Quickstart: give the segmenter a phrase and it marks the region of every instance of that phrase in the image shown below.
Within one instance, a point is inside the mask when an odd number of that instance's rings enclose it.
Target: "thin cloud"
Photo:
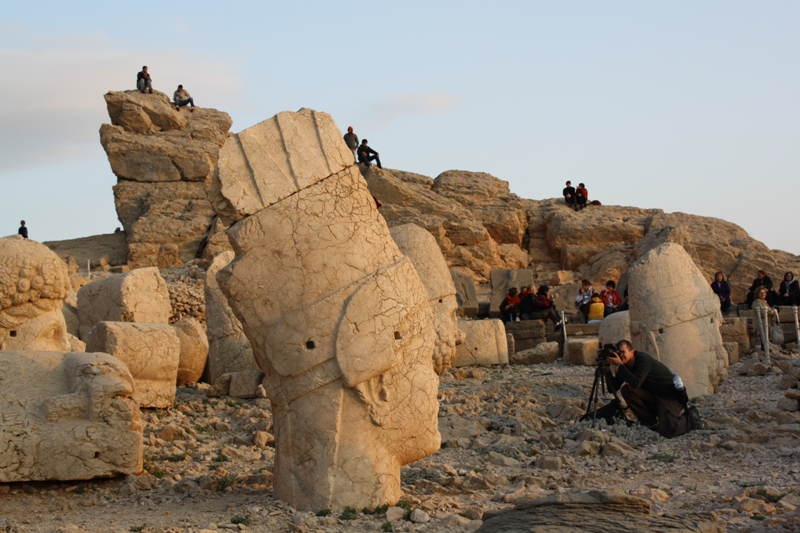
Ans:
[[[438,92],[430,93],[402,94],[393,96],[375,103],[371,107],[377,126],[386,127],[398,117],[413,115],[428,115],[448,112],[457,109],[459,104],[458,97],[451,94]]]
[[[198,105],[206,105],[215,100],[228,99],[240,90],[240,81],[232,72],[233,64],[203,62],[192,59],[187,51],[175,50],[141,51],[118,49],[105,36],[79,35],[71,40],[71,45],[33,49],[0,49],[0,61],[4,71],[13,73],[0,86],[0,171],[44,165],[65,158],[85,157],[94,152],[99,142],[98,131],[101,124],[109,121],[102,96],[109,90],[135,89],[136,74],[143,64],[149,64],[155,88],[170,95],[179,82],[192,92]]]

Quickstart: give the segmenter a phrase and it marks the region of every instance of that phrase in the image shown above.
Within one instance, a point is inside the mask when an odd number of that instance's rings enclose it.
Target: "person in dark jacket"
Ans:
[[[729,282],[725,280],[724,274],[721,272],[716,272],[715,277],[715,281],[710,284],[713,291],[720,299],[721,311],[724,313],[728,311],[731,305],[731,288]]]
[[[141,71],[137,74],[137,88],[140,92],[144,93],[148,91],[151,95],[153,91],[152,85],[152,81],[147,66],[143,66]]]
[[[767,301],[770,305],[774,305],[774,297],[770,296],[774,294],[773,287],[773,283],[771,279],[764,270],[758,270],[757,277],[753,282],[753,283],[747,291],[745,304],[751,305],[755,296],[755,290],[762,286],[767,289],[768,293]]]
[[[611,376],[609,380],[615,390],[618,390],[639,422],[667,438],[677,437],[701,426],[699,413],[696,407],[685,407],[686,396],[675,388],[673,374],[668,367],[648,354],[634,350],[629,340],[621,340],[616,344],[618,352],[605,358],[606,363],[618,368],[615,376]]]
[[[800,300],[800,286],[794,277],[792,272],[785,272],[784,279],[780,284],[779,291],[780,305],[792,306],[796,306]]]
[[[20,224],[21,224],[18,230],[18,234],[22,236],[23,238],[27,239],[28,237],[28,229],[27,229],[25,220],[21,220]]]
[[[364,139],[358,149],[358,159],[359,163],[363,163],[367,166],[370,166],[370,162],[374,160],[376,163],[378,168],[382,168],[378,153],[368,146],[368,140]]]
[[[576,199],[575,195],[576,191],[574,187],[571,186],[571,181],[567,181],[565,187],[562,192],[565,199],[565,203],[570,207],[574,209],[576,208]]]
[[[553,323],[556,329],[560,329],[563,324],[562,320],[554,305],[553,301],[549,295],[549,287],[546,285],[542,285],[538,289],[536,294],[532,296],[531,303],[531,312],[529,313],[530,319],[537,320],[545,320],[549,318]]]
[[[520,308],[521,300],[515,287],[509,289],[507,294],[499,306],[504,322],[520,321],[521,308]]]

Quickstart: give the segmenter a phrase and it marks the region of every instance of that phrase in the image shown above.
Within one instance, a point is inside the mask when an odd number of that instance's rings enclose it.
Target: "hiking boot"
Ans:
[[[692,429],[704,429],[705,425],[700,416],[698,408],[696,406],[692,406],[687,409],[686,413],[689,420],[690,425]]]

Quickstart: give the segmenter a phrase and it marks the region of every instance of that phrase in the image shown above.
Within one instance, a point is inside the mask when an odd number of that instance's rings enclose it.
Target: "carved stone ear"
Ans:
[[[354,387],[360,398],[368,407],[371,421],[376,425],[381,426],[385,423],[389,416],[391,404],[393,400],[386,380],[390,379],[386,373],[358,384]]]

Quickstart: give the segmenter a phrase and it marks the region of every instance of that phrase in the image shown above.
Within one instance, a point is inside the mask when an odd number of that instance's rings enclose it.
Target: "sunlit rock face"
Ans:
[[[361,508],[396,502],[400,497],[400,467],[435,452],[439,448],[437,387],[439,382],[432,365],[436,337],[427,292],[410,260],[400,253],[331,117],[305,108],[297,113],[282,113],[235,136],[222,148],[210,195],[221,216],[232,224],[227,234],[236,253],[235,259],[215,277],[251,343],[255,358],[263,372],[274,413],[276,446],[274,489],[277,496],[300,509]]]

